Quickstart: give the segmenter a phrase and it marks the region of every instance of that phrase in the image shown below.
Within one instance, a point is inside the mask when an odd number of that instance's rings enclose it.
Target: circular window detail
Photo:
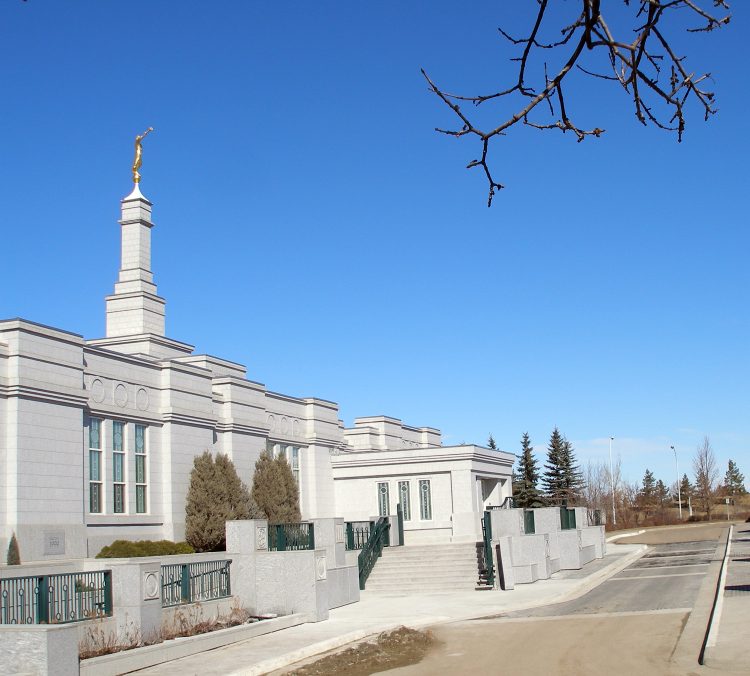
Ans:
[[[139,388],[136,394],[136,404],[138,409],[142,411],[147,411],[149,404],[149,396],[147,390],[143,388]]]
[[[116,404],[120,407],[125,407],[128,402],[128,394],[127,389],[124,384],[120,383],[121,384],[116,385],[114,392],[114,400]]]
[[[101,403],[104,399],[105,395],[105,391],[104,386],[101,380],[97,378],[92,381],[90,388],[90,396],[93,401],[97,403]]]

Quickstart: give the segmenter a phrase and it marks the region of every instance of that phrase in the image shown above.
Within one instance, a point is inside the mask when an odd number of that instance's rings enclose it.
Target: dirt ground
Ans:
[[[600,676],[604,673],[608,676],[665,676],[671,673],[669,659],[688,614],[677,612],[609,617],[603,615],[536,619],[474,621],[436,627],[433,631],[438,644],[420,663],[391,671],[388,675],[424,675],[487,674],[537,676]]]
[[[372,640],[326,655],[311,662],[288,671],[280,672],[294,676],[328,676],[332,674],[344,676],[366,676],[419,662],[436,643],[432,631],[419,631],[404,627],[395,630],[382,633]]]
[[[615,544],[646,544],[650,545],[689,542],[701,540],[717,539],[729,524],[725,521],[714,522],[651,528],[639,535],[619,539]]]

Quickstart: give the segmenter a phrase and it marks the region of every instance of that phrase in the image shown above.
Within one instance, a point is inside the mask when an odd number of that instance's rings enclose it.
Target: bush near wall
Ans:
[[[177,543],[167,540],[155,541],[145,540],[139,541],[117,540],[110,545],[104,547],[96,556],[96,558],[130,558],[137,557],[158,556],[194,553],[195,550],[186,542],[181,542]]]

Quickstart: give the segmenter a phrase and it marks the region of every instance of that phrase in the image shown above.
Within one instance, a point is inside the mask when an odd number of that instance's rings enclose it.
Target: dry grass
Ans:
[[[139,629],[132,626],[123,632],[115,632],[105,629],[101,623],[90,625],[87,629],[86,636],[79,644],[79,659],[87,659],[163,642],[174,638],[194,636],[251,622],[258,621],[247,609],[243,608],[235,601],[228,614],[203,618],[203,608],[199,602],[176,610],[171,622],[164,624],[160,630],[146,636]]]

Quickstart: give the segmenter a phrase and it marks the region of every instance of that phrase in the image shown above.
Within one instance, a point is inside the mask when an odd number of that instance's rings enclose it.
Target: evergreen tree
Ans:
[[[546,495],[554,504],[561,504],[565,496],[564,481],[564,465],[565,461],[564,440],[557,427],[555,427],[551,435],[549,444],[547,450],[547,461],[544,466],[544,471],[542,479],[542,484]]]
[[[580,502],[585,485],[582,472],[575,458],[574,450],[571,443],[563,436],[562,454],[561,458],[562,462],[562,476],[563,500],[571,506]]]
[[[487,446],[489,449],[493,450],[497,450],[497,446],[492,434],[490,434],[488,439]]]
[[[684,473],[682,478],[680,482],[680,497],[684,505],[689,499],[693,493],[693,487],[686,473]]]
[[[225,524],[226,520],[246,519],[259,516],[258,510],[252,503],[246,486],[240,481],[233,463],[227,456],[219,454],[215,460],[207,449],[203,454],[195,457],[186,502],[186,540],[197,552],[218,551],[225,549]]]
[[[656,500],[661,508],[665,506],[669,499],[669,490],[664,482],[660,479],[656,482],[655,491],[655,496]]]
[[[519,461],[518,472],[514,475],[515,479],[513,487],[513,493],[516,507],[539,507],[545,504],[542,496],[537,486],[539,479],[539,470],[533,451],[528,433],[524,433],[521,440],[522,452],[518,457]]]
[[[728,467],[724,481],[724,487],[725,491],[728,496],[742,496],[748,494],[744,484],[745,478],[734,461],[730,459],[728,462]]]
[[[655,503],[656,493],[656,482],[653,473],[648,469],[646,469],[643,479],[639,497],[640,498],[641,508],[648,512],[651,506]]]
[[[298,487],[289,464],[281,454],[274,459],[268,451],[264,451],[256,463],[252,491],[253,500],[267,517],[269,524],[296,523],[301,521]]]
[[[7,565],[20,565],[21,563],[20,550],[16,536],[14,531],[10,540],[6,559]]]

